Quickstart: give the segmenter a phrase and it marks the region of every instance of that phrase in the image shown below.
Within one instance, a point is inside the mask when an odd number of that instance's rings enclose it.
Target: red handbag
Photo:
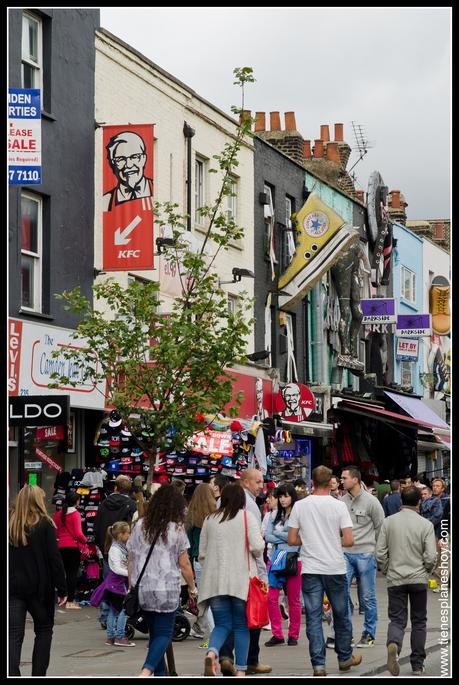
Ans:
[[[268,604],[268,590],[267,585],[256,576],[252,576],[249,580],[249,586],[246,607],[246,614],[249,629],[261,628],[269,623]],[[244,518],[245,534],[249,573],[250,575],[250,557],[248,541],[247,524],[247,515],[244,510]]]

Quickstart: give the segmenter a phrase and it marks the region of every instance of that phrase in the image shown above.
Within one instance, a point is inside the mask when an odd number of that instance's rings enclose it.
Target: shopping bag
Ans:
[[[254,576],[249,579],[249,586],[246,609],[247,620],[249,629],[261,628],[269,623],[268,606],[268,587],[258,577]]]

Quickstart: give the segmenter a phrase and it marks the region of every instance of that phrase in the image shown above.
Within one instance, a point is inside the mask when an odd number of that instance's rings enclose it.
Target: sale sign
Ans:
[[[22,185],[41,184],[42,180],[41,173],[41,116],[40,89],[27,89],[9,88],[8,115],[8,149],[9,183]]]
[[[59,473],[63,471],[62,467],[57,463],[46,453],[42,450],[36,446],[35,450],[36,456],[49,466],[51,468]]]
[[[193,452],[201,453],[207,455],[212,454],[216,454],[224,456],[232,456],[233,454],[232,435],[230,431],[226,432],[214,431],[210,430],[205,432],[201,431],[193,434],[193,438],[188,442]]]
[[[103,270],[107,271],[144,270],[153,269],[154,263],[153,210],[153,124],[144,125],[110,126],[103,127],[104,164],[103,168]]]
[[[65,427],[61,425],[57,425],[55,426],[46,426],[38,427],[36,431],[36,435],[37,439],[44,440],[59,440],[64,439]]]

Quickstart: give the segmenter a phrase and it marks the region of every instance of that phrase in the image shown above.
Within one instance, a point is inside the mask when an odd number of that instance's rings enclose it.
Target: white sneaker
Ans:
[[[263,626],[262,630],[272,631],[271,630],[271,625],[269,622],[267,625]]]
[[[190,636],[199,639],[204,639],[204,634],[198,631],[197,631],[192,627],[191,626],[190,632]]]

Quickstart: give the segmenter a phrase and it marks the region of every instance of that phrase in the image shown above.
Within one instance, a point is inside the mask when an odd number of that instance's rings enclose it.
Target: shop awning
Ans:
[[[421,424],[432,428],[434,433],[441,435],[450,435],[450,426],[442,419],[420,399],[399,394],[388,391],[384,391],[387,396],[391,399],[413,418]]]
[[[311,436],[324,437],[331,434],[333,431],[333,424],[307,421],[299,422],[293,422],[285,420],[282,420],[282,427],[292,432],[292,434]]]
[[[353,413],[372,418],[388,421],[394,423],[399,423],[416,428],[420,427],[434,430],[439,427],[410,417],[375,406],[349,400],[343,400],[335,409],[345,412]]]

